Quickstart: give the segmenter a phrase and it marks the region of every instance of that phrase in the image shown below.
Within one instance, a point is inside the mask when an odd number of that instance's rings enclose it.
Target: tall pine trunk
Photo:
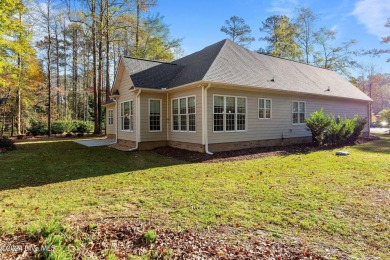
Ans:
[[[48,98],[48,108],[47,112],[48,122],[48,133],[49,139],[51,136],[51,40],[50,15],[50,9],[51,5],[47,3],[47,26],[48,40],[47,59],[47,78]]]
[[[94,100],[94,133],[99,135],[100,131],[100,126],[98,108],[98,92],[96,64],[97,55],[96,50],[96,0],[92,0],[91,7],[92,25],[91,29],[92,37],[92,43],[93,69],[92,78],[93,82]]]

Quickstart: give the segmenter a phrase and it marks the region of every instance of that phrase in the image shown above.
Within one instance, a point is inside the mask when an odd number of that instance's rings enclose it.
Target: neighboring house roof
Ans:
[[[209,46],[201,50],[170,63],[164,63],[124,57],[126,67],[130,75],[135,87],[159,89],[164,88],[173,88],[193,82],[201,81],[243,86],[258,87],[263,89],[278,90],[336,97],[340,97],[360,100],[371,101],[370,98],[341,76],[333,71],[281,58],[256,53],[226,39]]]

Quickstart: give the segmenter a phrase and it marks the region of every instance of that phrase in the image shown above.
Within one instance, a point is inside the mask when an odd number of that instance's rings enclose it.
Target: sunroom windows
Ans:
[[[246,97],[227,96],[219,95],[214,95],[213,116],[213,126],[214,132],[223,132],[246,131]]]
[[[189,96],[187,97],[183,97],[172,99],[172,131],[181,132],[196,132],[196,111],[195,96]]]

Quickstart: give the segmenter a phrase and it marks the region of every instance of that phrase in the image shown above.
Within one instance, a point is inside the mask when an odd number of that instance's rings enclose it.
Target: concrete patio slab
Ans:
[[[89,147],[106,146],[110,145],[116,142],[115,141],[114,139],[96,139],[94,140],[81,140],[75,141],[76,143]]]

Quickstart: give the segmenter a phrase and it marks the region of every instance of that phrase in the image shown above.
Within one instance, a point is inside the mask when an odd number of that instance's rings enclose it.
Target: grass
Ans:
[[[346,157],[337,157],[334,150],[327,150],[310,153],[271,157],[254,160],[216,163],[189,164],[146,151],[126,153],[103,147],[87,148],[70,141],[23,142],[17,144],[17,151],[0,154],[0,232],[11,232],[19,227],[29,226],[32,222],[45,221],[55,218],[70,220],[83,216],[91,218],[118,216],[129,216],[152,221],[158,225],[173,228],[188,228],[203,229],[209,226],[228,225],[271,230],[274,238],[298,237],[312,244],[341,249],[356,257],[375,256],[384,257],[390,254],[390,160],[390,137],[384,135],[380,140],[352,147],[343,147],[352,154]]]

